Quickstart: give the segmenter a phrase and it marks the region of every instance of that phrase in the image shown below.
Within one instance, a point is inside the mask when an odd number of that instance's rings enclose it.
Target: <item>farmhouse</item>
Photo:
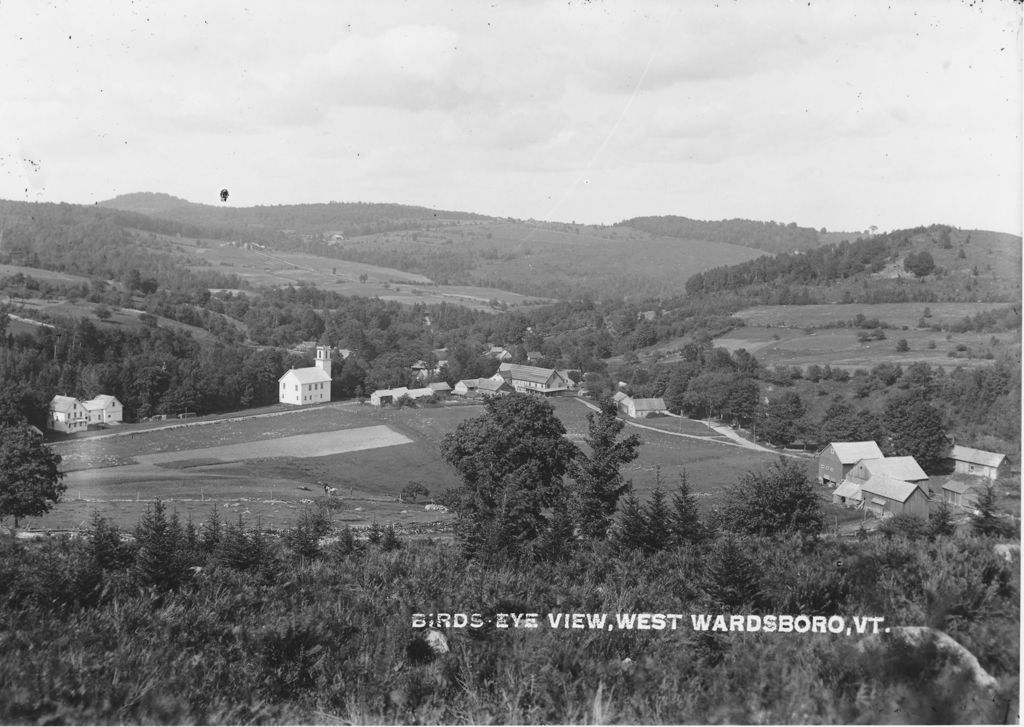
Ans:
[[[50,401],[47,425],[49,429],[67,433],[73,433],[86,430],[88,426],[88,414],[86,409],[73,397],[57,395]]]
[[[989,452],[959,445],[953,445],[951,456],[954,462],[954,471],[960,474],[977,475],[993,480],[997,479],[1006,463],[1006,455]]]
[[[121,423],[123,419],[123,406],[117,398],[111,395],[98,395],[92,399],[80,403],[87,412],[88,425],[104,425]]]
[[[918,484],[906,482],[883,475],[874,475],[860,486],[865,509],[882,518],[900,514],[910,514],[927,517],[929,513],[929,500],[927,494]]]
[[[832,442],[818,453],[818,479],[820,484],[835,486],[845,480],[850,470],[860,461],[864,459],[880,459],[884,456],[875,441],[864,441],[860,442]]]
[[[942,501],[952,507],[958,507],[968,509],[973,509],[977,503],[977,499],[984,488],[979,477],[975,482],[968,481],[975,478],[961,478],[953,477],[942,485]]]
[[[439,373],[439,366],[432,366],[424,361],[423,360],[419,360],[411,366],[413,373],[415,379],[419,381],[425,381]]]
[[[503,363],[499,367],[498,371],[491,379],[495,381],[504,381],[516,392],[549,396],[559,394],[566,391],[570,388],[568,379],[556,370],[524,365]]]
[[[290,370],[279,378],[279,402],[288,404],[299,405],[327,402],[331,401],[331,348],[326,346],[316,346],[316,361],[314,366]]]
[[[895,479],[918,484],[930,495],[929,477],[921,468],[915,459],[909,455],[900,457],[887,457],[861,460],[849,470],[846,480],[861,484],[874,475],[884,475]]]

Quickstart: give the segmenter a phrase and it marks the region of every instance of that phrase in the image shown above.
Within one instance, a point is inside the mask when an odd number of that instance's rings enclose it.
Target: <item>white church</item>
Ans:
[[[331,347],[317,345],[316,350],[316,360],[314,366],[288,370],[279,380],[279,403],[301,405],[330,402],[331,398]]]

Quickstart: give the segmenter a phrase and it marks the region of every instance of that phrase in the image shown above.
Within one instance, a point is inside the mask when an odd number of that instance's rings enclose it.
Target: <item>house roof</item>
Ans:
[[[882,459],[884,456],[877,444],[873,441],[862,441],[858,442],[834,442],[830,444],[837,456],[839,460],[842,464],[854,464],[863,459]]]
[[[959,445],[953,446],[951,455],[954,460],[960,461],[992,467],[999,467],[1002,463],[1006,455],[997,453],[989,452]]]
[[[635,411],[662,411],[666,410],[665,401],[661,398],[637,398],[632,400]]]
[[[630,398],[626,393],[621,391],[618,391],[611,396],[612,400],[617,403]]]
[[[288,378],[292,379],[301,385],[316,383],[330,382],[332,377],[319,367],[305,367],[297,369],[291,369],[279,378],[279,382],[283,381]]]
[[[77,398],[65,396],[57,395],[51,400],[50,407],[51,411],[62,412],[66,412],[72,409],[78,402]]]
[[[903,456],[899,457],[887,457],[861,460],[870,475],[884,475],[909,482],[928,480],[927,475],[912,456]]]
[[[464,379],[457,382],[456,386],[461,385],[468,389],[473,389],[478,387],[480,380],[481,379],[476,378],[472,379]]]
[[[835,496],[862,500],[863,498],[860,485],[857,483],[849,480],[845,480],[831,493]]]
[[[433,383],[429,383],[428,387],[435,391],[445,391],[443,392],[451,391],[451,386],[446,382],[435,382]]]
[[[914,491],[919,489],[919,485],[883,475],[874,475],[861,485],[861,490],[864,496],[877,495],[899,502],[905,502],[910,498]]]
[[[104,409],[115,404],[121,404],[113,395],[103,395],[101,394],[90,400],[82,402],[83,406],[88,410],[99,409]]]

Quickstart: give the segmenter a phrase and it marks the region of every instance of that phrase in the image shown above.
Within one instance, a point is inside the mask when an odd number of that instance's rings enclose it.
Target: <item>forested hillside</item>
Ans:
[[[826,230],[819,231],[792,223],[767,222],[738,219],[715,221],[696,220],[677,216],[659,216],[655,217],[639,217],[619,222],[618,226],[641,230],[657,236],[675,237],[683,239],[712,241],[750,247],[772,252],[789,252],[812,249],[820,245]]]
[[[103,207],[133,212],[178,223],[199,226],[221,239],[251,239],[266,241],[278,240],[285,232],[303,234],[339,233],[349,237],[384,231],[415,229],[447,221],[484,220],[488,217],[471,213],[437,210],[407,205],[383,203],[342,202],[244,207],[194,203],[162,193],[132,193],[98,203]]]

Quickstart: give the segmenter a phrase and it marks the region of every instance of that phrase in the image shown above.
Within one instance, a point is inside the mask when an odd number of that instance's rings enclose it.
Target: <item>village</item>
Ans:
[[[929,476],[912,456],[886,456],[876,441],[832,441],[813,454],[816,483],[829,491],[832,504],[861,515],[861,522],[878,522],[897,515],[913,515],[926,519],[941,503],[954,513],[972,513],[986,488],[1008,473],[1009,461],[1006,455],[955,444],[949,449],[948,474]],[[497,363],[497,372],[491,377],[458,380],[453,386],[441,378],[448,353],[446,348],[432,351],[432,364],[419,359],[410,368],[409,379],[422,385],[375,390],[362,402],[374,408],[470,403],[515,392],[542,397],[576,397],[586,402],[588,395],[580,372],[511,362],[512,354],[507,347],[490,345],[481,354]],[[300,407],[331,403],[332,361],[346,359],[352,351],[310,341],[296,346],[296,352],[313,354],[314,366],[288,369],[279,379],[279,404]],[[124,406],[114,396],[101,394],[85,401],[57,394],[51,401],[48,429],[68,436],[124,424]],[[630,397],[624,384],[610,396],[621,418],[630,422],[659,417],[682,417],[671,413],[663,399]],[[729,427],[717,425],[737,443],[750,448],[808,458],[812,453],[767,448]],[[188,418],[192,415],[181,412],[176,418]]]

